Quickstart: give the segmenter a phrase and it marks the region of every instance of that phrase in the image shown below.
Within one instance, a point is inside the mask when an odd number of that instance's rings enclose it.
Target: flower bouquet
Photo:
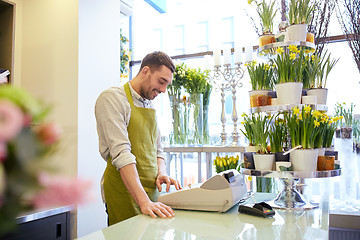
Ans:
[[[16,217],[21,213],[51,206],[70,205],[83,202],[85,197],[83,193],[89,186],[88,182],[57,178],[50,176],[55,170],[48,165],[46,160],[55,152],[61,133],[60,128],[54,123],[46,122],[45,118],[50,109],[40,102],[33,98],[26,92],[21,89],[9,85],[0,87],[0,237],[16,229]]]
[[[181,108],[181,102],[185,102],[181,98],[181,91],[183,86],[187,80],[186,76],[186,72],[188,68],[184,63],[176,64],[175,72],[174,73],[172,85],[168,85],[167,90],[169,97],[172,113],[172,122],[173,130],[170,136],[170,144],[183,144],[186,142],[186,138],[185,129],[189,127],[184,125],[184,116],[183,112]]]
[[[227,154],[225,157],[221,157],[217,156],[216,159],[214,159],[213,163],[215,167],[216,173],[218,173],[231,169],[237,169],[239,161],[239,156],[237,155],[236,157],[232,156],[229,157]]]

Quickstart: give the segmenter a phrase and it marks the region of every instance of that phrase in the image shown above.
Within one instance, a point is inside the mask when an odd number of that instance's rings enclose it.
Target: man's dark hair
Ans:
[[[139,70],[140,72],[143,68],[143,67],[147,66],[149,67],[151,71],[157,70],[163,65],[170,69],[173,74],[175,71],[175,66],[172,60],[166,53],[160,51],[156,51],[151,53],[150,53],[145,56],[141,63],[140,70]]]

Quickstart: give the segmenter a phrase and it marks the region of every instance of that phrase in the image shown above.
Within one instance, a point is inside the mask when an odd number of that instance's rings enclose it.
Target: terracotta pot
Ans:
[[[254,160],[253,158],[254,152],[245,152],[244,155],[244,165],[245,165],[244,167],[248,169],[255,169]]]
[[[317,167],[318,171],[323,171],[334,170],[334,161],[335,157],[333,156],[319,156],[318,158]]]
[[[261,47],[268,44],[276,42],[275,35],[273,34],[265,34],[259,37],[259,47]]]

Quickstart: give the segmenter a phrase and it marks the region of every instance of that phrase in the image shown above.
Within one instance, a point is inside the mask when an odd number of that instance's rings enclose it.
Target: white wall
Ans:
[[[106,216],[100,195],[100,180],[106,165],[105,161],[101,157],[98,151],[98,138],[96,130],[96,123],[94,115],[94,105],[98,96],[102,91],[111,86],[115,86],[120,84],[120,47],[119,43],[120,29],[120,0],[79,0],[79,70],[78,87],[79,88],[78,99],[78,173],[80,177],[89,178],[93,181],[93,186],[92,193],[94,197],[94,201],[90,204],[78,208],[78,237],[80,237],[106,227]]]

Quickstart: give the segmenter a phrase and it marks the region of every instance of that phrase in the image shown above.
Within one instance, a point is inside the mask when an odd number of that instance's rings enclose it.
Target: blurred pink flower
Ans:
[[[42,142],[47,146],[49,146],[56,142],[60,139],[61,132],[62,132],[60,127],[57,124],[53,123],[47,123],[40,125],[37,130],[37,133]]]
[[[91,182],[79,179],[60,177],[51,177],[44,173],[39,176],[40,185],[44,187],[32,200],[32,202],[35,208],[44,208],[53,206],[64,205],[70,205],[83,204],[93,199],[89,195],[89,191],[91,186]]]
[[[25,114],[24,117],[24,124],[23,122],[24,126],[29,127],[32,121],[32,119],[31,115],[27,114]]]
[[[5,160],[7,156],[7,147],[6,143],[2,142],[0,142],[0,164],[5,161]]]
[[[19,107],[18,107],[14,104],[8,101],[4,100],[0,100],[0,142],[5,142],[10,140],[14,138],[21,130],[23,126],[23,114]]]

